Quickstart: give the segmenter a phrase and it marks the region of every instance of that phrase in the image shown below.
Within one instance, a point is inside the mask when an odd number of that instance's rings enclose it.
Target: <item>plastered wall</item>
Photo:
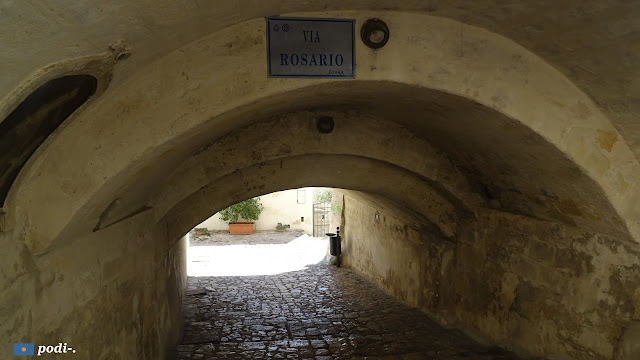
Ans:
[[[640,355],[640,340],[637,336],[640,322],[640,266],[637,261],[640,250],[636,244],[622,243],[607,236],[562,225],[489,209],[478,209],[475,220],[462,224],[462,232],[454,239],[439,238],[424,231],[420,222],[361,193],[335,190],[334,197],[344,199],[343,213],[334,220],[343,223],[343,263],[377,283],[387,291],[408,304],[421,309],[443,324],[461,329],[482,342],[505,346],[526,355],[533,355],[556,359],[638,359]]]
[[[301,230],[310,235],[313,234],[313,188],[301,188],[272,193],[265,195],[259,197],[264,208],[259,218],[255,223],[255,227],[257,231],[275,231],[277,223],[290,224],[290,230]],[[200,224],[196,227],[209,229],[215,231],[228,231],[228,223],[221,220],[219,214],[217,213]],[[298,202],[299,191],[303,198],[300,199],[301,203]]]

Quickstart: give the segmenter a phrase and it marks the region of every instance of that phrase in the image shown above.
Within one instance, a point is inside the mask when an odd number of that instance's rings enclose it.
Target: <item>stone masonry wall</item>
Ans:
[[[463,230],[456,240],[437,239],[420,231],[420,226],[404,215],[368,202],[360,196],[354,197],[347,191],[336,191],[334,196],[344,207],[341,221],[343,228],[343,263],[368,277],[393,295],[411,305],[422,309],[441,323],[461,329],[482,342],[499,344],[523,353],[557,359],[637,359],[640,354],[640,345],[637,337],[640,320],[640,268],[638,247],[601,235],[561,225],[488,209],[479,209],[475,220],[462,225]],[[379,212],[379,222],[373,215]]]
[[[34,257],[20,239],[11,238],[7,232],[0,234],[0,243],[8,253],[5,259],[13,259],[0,264],[0,303],[4,304],[0,312],[0,333],[4,342],[2,346],[6,351],[16,342],[34,343],[38,345],[56,345],[62,342],[76,350],[75,357],[79,359],[122,359],[151,360],[166,359],[168,349],[179,340],[181,326],[181,302],[186,276],[186,237],[172,242],[166,240],[166,230],[139,214],[136,218],[92,234],[67,241],[66,245]]]

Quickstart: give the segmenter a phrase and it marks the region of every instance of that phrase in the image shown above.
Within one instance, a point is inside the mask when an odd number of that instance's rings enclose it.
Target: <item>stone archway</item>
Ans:
[[[59,166],[51,156],[66,153],[77,147],[87,147],[98,138],[100,142],[64,169],[69,178],[84,177],[88,187],[84,191],[60,200],[60,207],[77,209],[90,193],[102,186],[120,187],[116,183],[119,176],[129,177],[152,159],[173,157],[177,161],[210,139],[273,113],[328,104],[362,102],[368,95],[334,98],[313,99],[313,84],[326,88],[349,86],[349,83],[324,80],[288,79],[269,79],[264,76],[262,20],[254,20],[234,26],[190,44],[155,62],[124,84],[108,93],[80,115],[92,121],[74,121],[50,146],[42,161],[45,166]],[[599,184],[628,227],[635,233],[638,217],[626,194],[638,169],[635,159],[616,132],[593,104],[559,73],[529,52],[506,39],[486,31],[447,20],[422,15],[391,12],[377,15],[387,20],[397,37],[385,50],[374,53],[358,47],[359,74],[356,81],[394,81],[454,94],[502,113],[531,129],[562,151]],[[82,174],[83,164],[99,164],[107,161],[112,164],[97,173]],[[242,113],[260,98],[269,99],[259,113]],[[56,236],[65,220],[48,225],[47,237]],[[468,49],[456,42],[461,33],[476,45]],[[331,15],[366,19],[369,14],[345,12]],[[38,192],[22,187],[26,192],[22,195],[36,199]],[[424,33],[438,34],[432,37],[420,37]],[[473,51],[473,54],[461,55],[459,51]],[[101,172],[117,170],[119,175]],[[288,94],[286,99],[279,98],[277,94]],[[408,97],[405,102],[420,102]],[[34,213],[30,217],[48,217]],[[439,116],[436,110],[428,117]],[[80,137],[79,133],[94,135]],[[403,54],[402,59],[393,54]]]
[[[115,293],[126,292],[125,302],[134,304],[103,320],[111,325],[110,341],[125,345],[116,330],[144,339],[124,352],[152,358],[163,352],[156,346],[166,338],[175,338],[181,285],[179,236],[212,212],[242,198],[302,185],[326,185],[365,191],[401,204],[403,211],[391,211],[398,225],[417,214],[435,241],[456,239],[456,248],[441,242],[425,248],[416,235],[401,235],[416,240],[403,250],[429,275],[406,283],[373,267],[363,269],[375,280],[391,282],[390,290],[442,320],[535,354],[562,353],[586,359],[591,351],[605,358],[613,355],[618,337],[636,312],[632,289],[618,289],[637,285],[621,270],[636,261],[640,223],[637,205],[639,165],[620,135],[588,97],[549,64],[508,39],[482,29],[445,19],[408,12],[324,12],[322,16],[355,18],[359,24],[371,16],[384,19],[393,30],[394,38],[379,52],[357,47],[358,75],[354,81],[290,79],[267,79],[264,70],[264,19],[242,22],[190,43],[160,58],[127,79],[118,81],[76,114],[30,161],[7,198],[4,238],[12,258],[11,295],[25,284],[34,299],[21,306],[15,305],[9,328],[49,337],[65,333],[58,318],[34,326],[30,309],[46,319],[47,300],[71,291],[81,300],[58,308],[62,320],[84,310],[88,320],[73,326],[76,336],[91,326],[90,316],[117,305]],[[539,261],[530,267],[482,273],[496,277],[480,283],[491,303],[454,300],[474,287],[474,271],[485,266],[471,261],[488,248],[487,237],[506,239],[514,233],[510,223],[517,224],[522,247],[501,255],[510,262],[516,250]],[[567,315],[565,326],[547,322],[544,335],[526,331],[530,313],[542,302],[518,303],[516,297],[543,287],[561,299],[584,294],[591,284],[605,282],[613,275],[616,280],[601,286],[599,293],[565,307],[556,304],[548,311]],[[312,128],[317,115],[329,113],[337,120],[336,132],[323,138]],[[611,327],[605,324],[617,300],[630,304]],[[456,305],[449,308],[433,301],[433,291]],[[365,200],[350,216],[357,217],[373,206]],[[577,279],[566,293],[557,289],[558,282]],[[447,290],[440,285],[457,275],[462,280]],[[353,176],[329,176],[343,167],[353,170]],[[96,343],[97,333],[86,331],[86,343]],[[367,173],[387,174],[367,184]],[[571,267],[563,268],[560,259],[576,260]],[[354,266],[365,267],[366,259],[353,259]],[[82,256],[84,252],[92,254],[77,262],[68,255]],[[142,270],[135,257],[153,266]],[[585,331],[577,326],[585,320],[592,325]],[[350,233],[356,243],[362,237],[357,230]],[[552,246],[537,237],[559,240]],[[573,249],[559,258],[560,247]],[[154,287],[146,287],[144,279],[153,279]],[[407,192],[407,188],[418,189],[419,197]],[[427,260],[438,259],[436,271]],[[81,273],[83,268],[93,269],[85,278]]]

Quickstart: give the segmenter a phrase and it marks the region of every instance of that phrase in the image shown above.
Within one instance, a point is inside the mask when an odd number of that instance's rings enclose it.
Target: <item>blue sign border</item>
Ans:
[[[316,78],[344,78],[355,79],[355,19],[316,18],[296,17],[266,17],[266,24],[267,46],[267,73],[268,77],[281,78],[303,78],[307,77]],[[271,70],[270,33],[271,21],[313,21],[336,22],[346,22],[351,23],[352,27],[352,73],[344,75],[300,75],[296,74],[288,75],[274,75]]]

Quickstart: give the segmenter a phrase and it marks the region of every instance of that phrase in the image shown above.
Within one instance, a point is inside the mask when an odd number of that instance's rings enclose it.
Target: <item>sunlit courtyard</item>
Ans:
[[[210,236],[194,237],[190,238],[190,246],[188,252],[188,276],[237,276],[272,275],[301,270],[310,265],[320,263],[327,256],[328,238],[314,238],[302,233],[290,232],[266,232],[250,235],[213,234]]]

